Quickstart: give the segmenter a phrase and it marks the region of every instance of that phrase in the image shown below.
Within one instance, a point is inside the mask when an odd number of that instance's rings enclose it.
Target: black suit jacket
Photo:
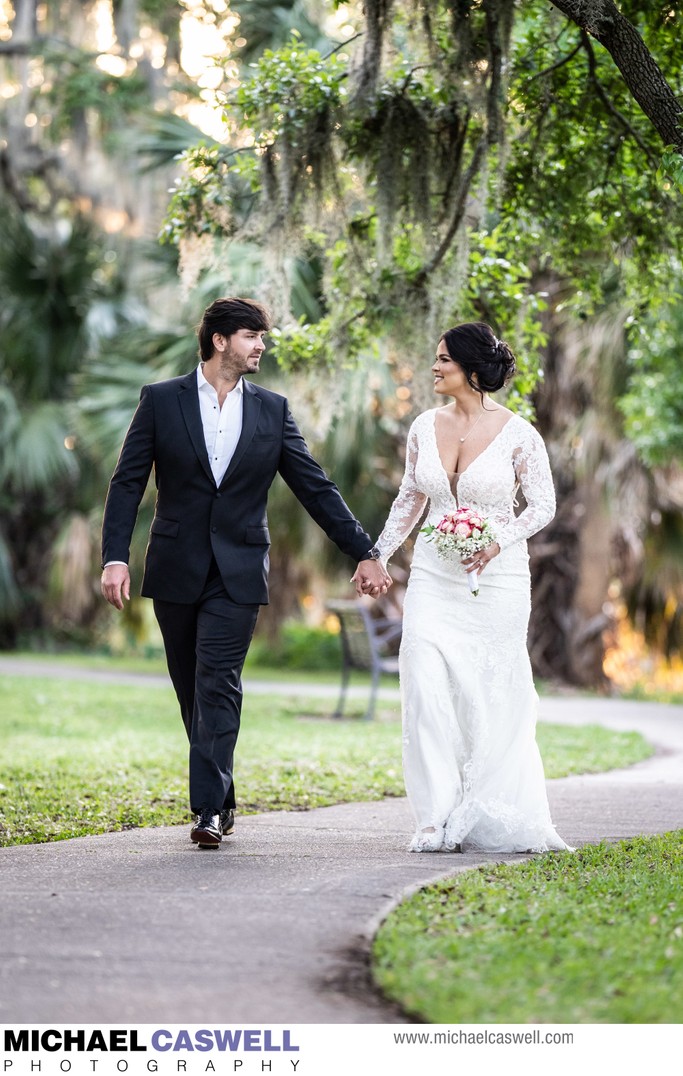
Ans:
[[[283,397],[244,380],[243,425],[236,451],[218,489],[210,468],[201,421],[196,370],[185,376],[144,386],[109,487],[103,519],[103,562],[127,561],[137,511],[153,466],[158,493],[145,561],[142,595],[166,601],[190,604],[199,598],[214,554],[229,596],[239,604],[268,604],[269,536],[266,509],[268,491],[278,471],[307,511],[342,551],[357,561],[366,555],[373,543],[350,512],[337,489],[311,455]]]

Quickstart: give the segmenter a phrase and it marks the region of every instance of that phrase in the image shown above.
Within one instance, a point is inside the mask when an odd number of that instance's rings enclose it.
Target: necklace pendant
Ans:
[[[465,441],[465,437],[462,437],[459,439],[461,444],[462,443]]]

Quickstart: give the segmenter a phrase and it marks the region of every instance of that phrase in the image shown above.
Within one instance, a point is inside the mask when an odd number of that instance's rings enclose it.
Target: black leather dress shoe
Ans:
[[[196,821],[191,830],[190,839],[201,847],[216,847],[221,843],[223,833],[220,813],[210,808],[204,808],[197,817]]]
[[[227,810],[222,810],[220,814],[220,825],[223,836],[231,835],[234,831],[234,810],[231,809]]]

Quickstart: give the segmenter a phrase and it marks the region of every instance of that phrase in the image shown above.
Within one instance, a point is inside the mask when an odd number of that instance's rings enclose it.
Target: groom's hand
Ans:
[[[372,559],[367,559],[359,562],[355,573],[351,580],[355,584],[357,595],[360,597],[366,594],[374,598],[386,594],[393,581],[379,561]]]
[[[123,600],[130,600],[130,576],[128,566],[123,564],[110,564],[103,569],[101,580],[101,592],[107,601],[119,610],[123,610]]]

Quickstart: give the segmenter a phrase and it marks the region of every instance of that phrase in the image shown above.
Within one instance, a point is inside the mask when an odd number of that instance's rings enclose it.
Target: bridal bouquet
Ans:
[[[485,548],[495,541],[495,535],[488,520],[468,506],[463,506],[445,515],[437,525],[430,524],[422,528],[420,533],[426,534],[428,541],[435,541],[438,554],[448,560],[467,558]],[[479,593],[478,571],[471,571],[467,576],[470,590],[475,597]]]

